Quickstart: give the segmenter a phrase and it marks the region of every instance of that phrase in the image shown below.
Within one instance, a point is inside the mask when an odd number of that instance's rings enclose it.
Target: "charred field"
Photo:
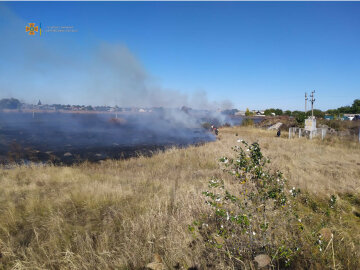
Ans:
[[[119,118],[112,113],[65,113],[57,112],[53,113],[43,112],[1,112],[0,117],[0,164],[23,163],[33,162],[69,165],[86,161],[94,162],[107,159],[123,159],[141,155],[150,156],[155,152],[162,151],[172,146],[183,147],[190,145],[198,145],[215,139],[214,135],[197,123],[200,119],[190,119],[176,121],[171,117],[161,113],[135,114],[119,114]]]

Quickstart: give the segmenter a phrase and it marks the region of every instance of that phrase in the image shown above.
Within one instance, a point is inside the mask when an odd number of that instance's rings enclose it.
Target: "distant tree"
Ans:
[[[271,109],[266,109],[264,112],[264,114],[268,116],[272,115],[273,112],[275,115],[282,115],[283,113],[284,112],[280,109],[279,109],[269,108]]]
[[[296,111],[294,111],[291,113],[293,117],[294,115],[295,117],[299,114],[303,113],[305,112],[294,110]]]
[[[275,111],[274,111],[276,115],[282,115],[283,113],[284,112],[280,109],[275,109]]]
[[[326,115],[327,114],[335,116],[339,114],[338,110],[336,109],[330,109],[326,111]]]
[[[351,109],[352,107],[352,113],[357,114],[359,114],[360,112],[360,99],[355,99],[353,103]]]
[[[290,110],[286,110],[283,114],[289,116],[291,116],[291,111]]]
[[[352,113],[352,107],[348,106],[345,106],[338,108],[338,112],[341,114],[346,113]]]
[[[353,102],[352,106],[343,106],[336,109],[330,109],[325,112],[328,114],[333,115],[335,116],[345,114],[360,114],[360,99],[355,99]]]
[[[273,109],[266,109],[264,112],[264,113],[266,116],[270,116],[273,111],[271,110]]]
[[[295,114],[295,119],[297,123],[299,126],[303,126],[306,118],[306,116],[304,112],[299,112]]]
[[[317,109],[314,109],[313,112],[315,117],[318,118],[323,118],[325,115],[326,114],[322,111]],[[311,113],[311,111],[307,112],[307,113],[310,117]]]
[[[0,109],[19,109],[21,107],[21,103],[18,99],[12,98],[8,99],[1,99],[0,102]]]
[[[248,109],[250,108],[246,108],[245,115],[247,116],[251,116],[255,114]]]

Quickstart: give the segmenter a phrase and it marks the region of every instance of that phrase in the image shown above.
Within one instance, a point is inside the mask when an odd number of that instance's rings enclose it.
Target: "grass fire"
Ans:
[[[166,148],[170,146],[183,146],[202,143],[215,140],[215,135],[200,126],[201,117],[197,119],[179,110],[173,110],[169,112],[163,110],[159,112],[153,112],[146,114],[120,114],[117,118],[113,114],[85,113],[59,113],[39,112],[35,114],[13,111],[0,114],[1,121],[0,150],[1,148],[0,162],[4,164],[11,162],[23,163],[32,162],[50,162],[56,164],[70,164],[83,161],[97,161],[109,158],[124,158],[144,154],[149,154]],[[175,120],[174,115],[178,116]]]
[[[360,2],[345,2],[159,1],[46,1],[32,2],[0,1],[0,270],[98,270],[331,270],[356,270],[360,269],[360,27]]]

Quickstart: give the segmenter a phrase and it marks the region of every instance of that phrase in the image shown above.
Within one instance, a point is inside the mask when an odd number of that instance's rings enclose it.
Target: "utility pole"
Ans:
[[[306,118],[307,108],[307,103],[308,97],[307,99],[307,94],[305,91],[305,116]]]
[[[312,91],[310,96],[311,98],[310,102],[311,101],[312,119],[313,117],[313,105],[315,101],[314,96],[315,91],[316,90]]]

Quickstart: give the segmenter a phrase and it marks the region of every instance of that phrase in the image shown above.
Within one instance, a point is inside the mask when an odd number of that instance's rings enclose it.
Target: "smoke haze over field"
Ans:
[[[102,114],[48,113],[8,112],[0,112],[1,131],[0,138],[0,163],[7,163],[9,158],[14,161],[28,160],[41,161],[56,160],[60,162],[67,158],[69,163],[77,160],[119,158],[121,154],[130,155],[135,154],[135,150],[144,148],[150,151],[172,145],[185,145],[215,140],[215,136],[200,125],[205,121],[225,123],[225,116],[216,112],[193,111],[189,113],[179,109],[183,106],[199,109],[213,110],[218,108],[229,109],[232,105],[229,101],[219,102],[210,102],[205,91],[186,94],[178,90],[165,88],[147,72],[142,64],[126,45],[120,42],[107,42],[97,40],[96,45],[90,48],[83,49],[83,43],[76,43],[69,37],[59,35],[41,37],[37,36],[29,37],[24,30],[27,23],[15,15],[0,3],[0,35],[10,37],[0,42],[0,98],[16,97],[24,102],[34,104],[40,99],[43,104],[117,105],[121,107],[163,107],[168,109],[158,109],[146,114],[122,114],[118,120],[112,113]]]
[[[220,108],[224,109],[233,107],[230,101],[225,101],[218,103],[209,101],[205,92],[196,92],[192,95],[187,95],[179,91],[164,88],[151,77],[142,65],[125,45],[117,44],[102,43],[97,49],[93,61],[90,65],[91,67],[88,72],[90,76],[88,88],[91,96],[96,96],[98,100],[103,100],[103,103],[122,106],[147,107],[160,107],[162,106],[172,108],[184,106],[183,105],[200,109],[215,109]]]
[[[82,51],[82,44],[75,44],[68,36],[62,37],[62,33],[52,37],[43,36],[40,40],[39,36],[29,37],[23,30],[27,23],[14,14],[5,5],[0,5],[0,15],[2,22],[0,26],[0,35],[9,37],[0,42],[0,58],[12,63],[9,65],[0,65],[0,98],[14,97],[29,103],[33,103],[40,99],[45,103],[50,104],[54,103],[96,105],[118,105],[122,107],[165,107],[172,108],[184,106],[200,109],[227,109],[232,107],[231,101],[212,102],[208,100],[206,92],[202,91],[186,94],[178,90],[165,88],[149,74],[141,63],[125,44],[116,42],[114,43],[99,41],[95,47]],[[68,43],[61,42],[57,42],[63,37]],[[17,75],[20,80],[13,80]]]

